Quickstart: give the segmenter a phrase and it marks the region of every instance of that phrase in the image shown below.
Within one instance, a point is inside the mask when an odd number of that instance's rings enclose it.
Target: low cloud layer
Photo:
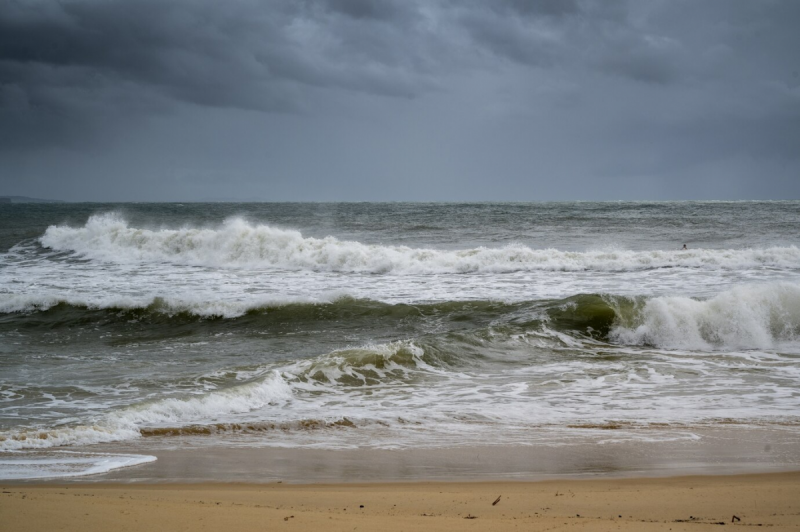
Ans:
[[[61,2],[12,0],[0,4],[0,193],[98,200],[188,200],[222,197],[269,200],[482,200],[800,197],[800,32],[800,3],[792,1],[597,1],[567,0],[429,1],[305,0],[244,1],[66,0]]]

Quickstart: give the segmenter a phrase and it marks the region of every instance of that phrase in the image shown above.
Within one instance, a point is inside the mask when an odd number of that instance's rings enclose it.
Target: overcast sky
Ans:
[[[0,194],[91,201],[187,201],[209,199],[276,201],[412,201],[687,199],[800,199],[800,0],[643,0],[617,1],[549,0],[319,0],[0,0]]]

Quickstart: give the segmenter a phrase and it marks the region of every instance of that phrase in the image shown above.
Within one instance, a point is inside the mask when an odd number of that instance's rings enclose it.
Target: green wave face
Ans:
[[[388,327],[401,337],[406,337],[440,331],[451,332],[480,329],[490,326],[500,329],[505,327],[513,334],[519,329],[544,324],[557,331],[590,336],[597,339],[605,338],[616,317],[621,303],[630,308],[630,301],[619,298],[612,300],[591,293],[558,300],[532,301],[509,303],[486,301],[457,301],[427,304],[390,304],[369,300],[343,298],[327,303],[299,303],[261,306],[244,309],[236,317],[227,317],[184,305],[167,302],[159,297],[146,305],[135,307],[94,308],[84,305],[60,302],[47,308],[0,314],[0,332],[17,331],[29,332],[46,331],[50,333],[81,330],[115,332],[122,335],[114,341],[143,341],[221,332],[270,334],[282,334],[323,330],[380,330]]]
[[[548,325],[556,331],[573,332],[587,335],[605,341],[621,310],[624,314],[629,314],[633,308],[633,301],[626,298],[605,298],[601,296],[592,294],[582,294],[559,301],[550,303],[547,312],[549,318]]]
[[[224,386],[240,383],[237,371],[251,372],[264,367],[291,367],[293,378],[301,382],[361,387],[390,382],[410,383],[424,380],[437,371],[489,372],[540,363],[575,347],[557,335],[572,337],[572,343],[605,341],[617,311],[598,295],[581,295],[566,299],[509,303],[489,301],[449,302],[413,305],[344,298],[327,303],[298,303],[250,308],[237,317],[204,316],[159,299],[137,308],[94,308],[62,302],[44,310],[0,314],[0,336],[27,344],[26,353],[12,354],[13,344],[0,342],[0,354],[7,353],[10,373],[18,366],[12,361],[20,356],[37,356],[42,373],[41,382],[48,382],[47,373],[57,370],[65,378],[78,378],[101,361],[113,357],[120,378],[137,390],[159,390],[165,387]],[[217,375],[206,382],[197,382],[197,373]]]

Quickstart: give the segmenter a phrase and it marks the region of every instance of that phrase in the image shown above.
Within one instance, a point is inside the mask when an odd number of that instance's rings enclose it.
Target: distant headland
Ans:
[[[24,196],[0,196],[0,204],[15,203],[66,203],[62,200],[55,200],[47,199],[35,198]]]

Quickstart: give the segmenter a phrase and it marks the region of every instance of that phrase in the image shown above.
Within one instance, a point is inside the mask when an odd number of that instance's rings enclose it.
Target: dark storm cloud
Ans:
[[[63,117],[109,112],[103,107],[114,102],[158,107],[167,98],[199,105],[270,111],[290,111],[296,108],[298,87],[332,87],[391,96],[412,97],[426,82],[414,45],[398,49],[394,42],[414,35],[415,14],[402,4],[334,1],[328,3],[280,1],[271,2],[161,1],[152,0],[118,1],[77,0],[54,3],[11,1],[0,4],[0,98],[5,120],[14,120],[19,127],[53,131],[52,123]],[[366,25],[349,19],[370,19]]]
[[[521,0],[504,0],[489,4],[490,8],[502,10],[503,8],[512,10],[519,14],[527,16],[539,16],[543,15],[556,16],[573,15],[579,13],[580,9],[577,0],[543,0],[539,1]]]
[[[575,1],[426,3],[354,0],[243,2],[181,1],[166,2],[153,0],[122,1],[74,0],[56,3],[13,0],[0,6],[0,78],[5,106],[15,109],[71,109],[93,104],[99,97],[121,98],[116,92],[134,88],[142,100],[162,96],[201,105],[272,111],[291,110],[297,102],[297,86],[332,87],[390,96],[412,97],[437,86],[435,77],[455,65],[477,66],[466,57],[470,49],[479,49],[499,57],[534,65],[552,64],[557,61],[580,61],[581,47],[601,36],[607,50],[609,68],[638,78],[658,80],[665,76],[657,56],[630,31],[615,30],[600,36],[591,21],[607,21],[595,6],[583,10]],[[603,15],[615,10],[603,8]]]
[[[372,0],[326,0],[328,1],[319,3],[322,9],[327,9],[332,12],[337,12],[346,15],[355,19],[372,19],[384,21],[396,21],[399,19],[404,19],[408,20],[415,17],[412,2],[392,1],[376,2]]]
[[[381,191],[381,184],[363,184],[378,174],[389,183],[402,175],[451,172],[450,183],[469,179],[479,193],[478,172],[498,165],[507,171],[507,190],[517,190],[530,175],[600,176],[671,175],[701,167],[731,168],[734,158],[764,161],[791,174],[800,155],[800,59],[800,2],[789,0],[629,0],[267,0],[62,0],[7,0],[0,4],[0,155],[0,170],[44,173],[69,159],[75,176],[102,171],[84,168],[81,155],[101,144],[108,169],[123,160],[135,174],[144,152],[148,173],[179,175],[181,183],[196,182],[214,188],[207,176],[241,172],[237,179],[257,189],[259,176],[269,173],[272,185],[286,178],[286,194],[291,196],[291,175],[332,172],[355,189]],[[50,148],[68,149],[68,156],[46,152]]]
[[[680,21],[671,21],[672,27],[658,28],[658,19],[637,21],[622,1],[604,2],[502,0],[495,2],[416,2],[354,0],[239,2],[138,0],[132,1],[74,0],[56,3],[12,0],[0,6],[0,79],[4,108],[14,110],[58,109],[83,111],[98,100],[123,98],[119,93],[133,89],[143,101],[161,96],[200,105],[271,111],[293,110],[299,102],[298,86],[331,87],[389,96],[412,97],[437,86],[437,78],[457,65],[467,69],[481,66],[467,56],[471,50],[532,66],[588,67],[650,83],[671,83],[685,74],[681,68],[694,52],[669,34]],[[731,25],[731,34],[747,46],[739,26],[761,22],[728,16],[720,22]],[[704,23],[730,10],[727,3],[707,12]],[[767,9],[742,8],[750,18]]]
[[[22,2],[8,4],[0,20],[0,59],[13,65],[45,64],[55,67],[86,67],[111,77],[149,84],[193,101],[192,94],[202,92],[207,85],[221,84],[232,90],[243,81],[256,83],[286,81],[321,86],[337,86],[369,92],[392,94],[399,91],[384,81],[397,66],[411,71],[417,55],[424,50],[410,42],[402,47],[395,46],[403,39],[415,39],[419,17],[406,3],[373,5],[367,2],[336,0],[317,2],[274,1],[262,3],[240,2],[134,0],[122,1],[73,0],[54,4],[47,14]],[[234,90],[230,97],[220,103],[239,107],[242,103]],[[269,106],[267,94],[260,105]],[[214,103],[214,97],[200,97]],[[246,98],[244,108],[251,105]]]
[[[320,86],[335,85],[350,86],[367,91],[381,91],[381,79],[362,64],[343,65],[335,59],[346,55],[337,49],[341,46],[315,18],[315,11],[287,2],[271,2],[266,10],[256,4],[207,2],[169,2],[141,0],[108,2],[80,1],[59,3],[45,9],[22,3],[11,3],[0,18],[0,58],[4,67],[0,73],[5,84],[17,84],[35,94],[42,88],[76,85],[71,80],[79,70],[87,91],[102,84],[136,83],[174,98],[202,105],[223,106],[265,110],[280,110],[286,103],[281,96],[288,90],[279,82],[295,82]],[[348,67],[354,69],[357,81],[344,76]],[[53,70],[48,77],[41,75],[42,66]]]

